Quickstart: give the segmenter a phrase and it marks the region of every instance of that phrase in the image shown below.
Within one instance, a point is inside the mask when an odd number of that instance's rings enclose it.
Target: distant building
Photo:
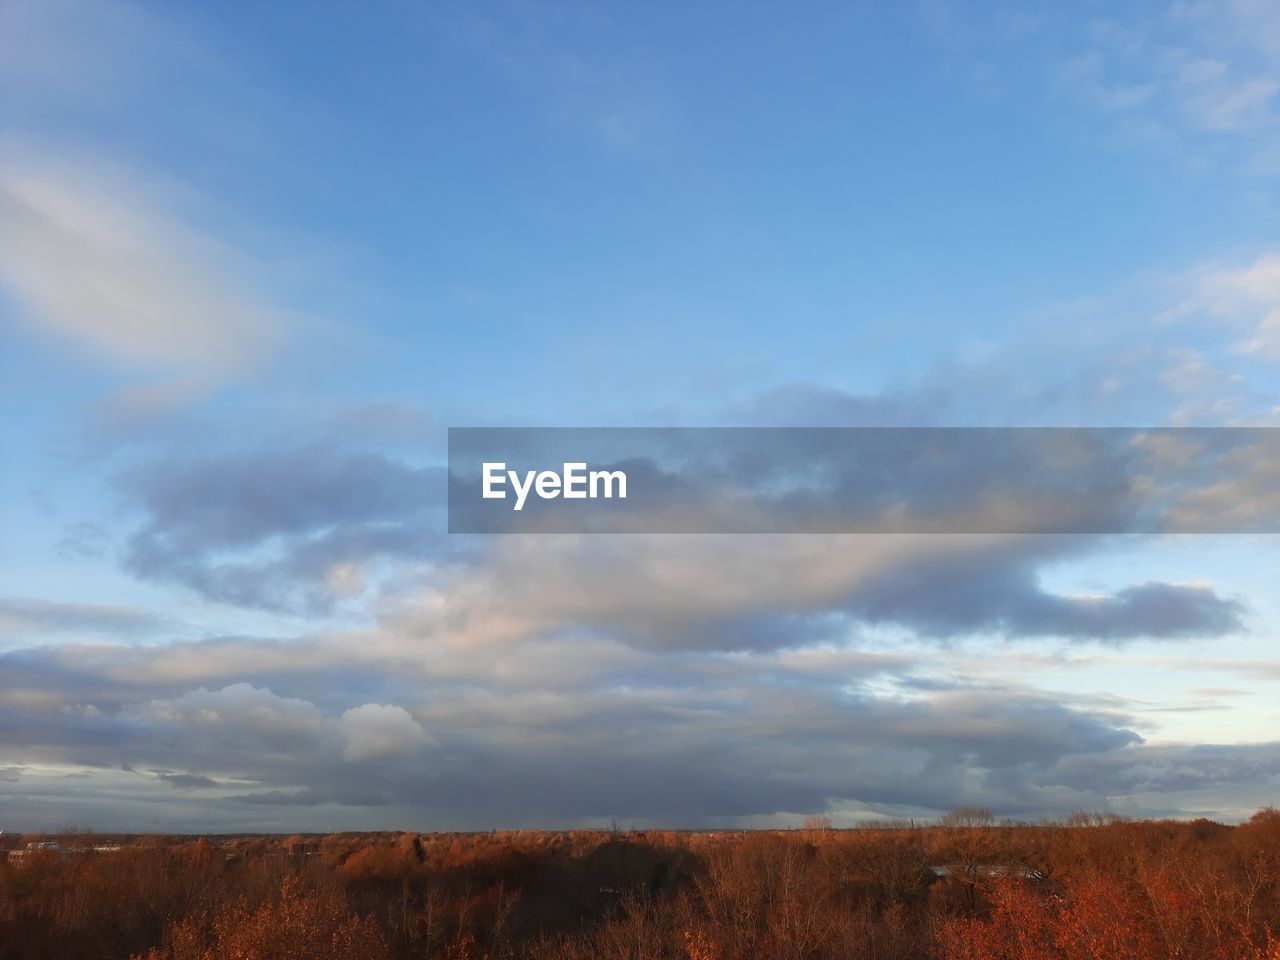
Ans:
[[[27,843],[25,848],[7,851],[7,862],[13,864],[22,864],[32,853],[43,852],[55,853],[63,857],[84,853],[106,854],[119,852],[122,848],[118,844],[68,848],[55,841],[32,841]]]
[[[934,865],[927,868],[935,877],[944,878],[952,876],[973,877],[996,877],[1015,876],[1021,879],[1036,881],[1044,879],[1043,874],[1037,870],[1026,868],[1011,868],[1007,865],[995,864],[977,864],[966,866]]]

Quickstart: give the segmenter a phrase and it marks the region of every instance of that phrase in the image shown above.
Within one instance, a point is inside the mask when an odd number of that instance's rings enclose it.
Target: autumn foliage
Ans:
[[[888,823],[841,831],[816,818],[799,831],[724,833],[525,832],[498,834],[348,834],[317,837],[113,837],[4,838],[17,854],[0,868],[0,960],[59,958],[169,960],[847,960],[1280,960],[1280,813],[1265,809],[1240,826],[1195,822],[1131,822],[1091,815],[1035,825],[998,824],[984,811],[967,810],[929,826]],[[26,849],[30,840],[54,841],[57,847]]]
[[[330,891],[322,894],[304,892],[296,875],[285,875],[279,896],[254,908],[244,898],[216,910],[206,910],[173,922],[166,931],[164,946],[150,950],[142,960],[288,960],[299,956],[319,960],[384,960],[390,955],[379,925],[370,918],[351,914],[342,896]]]

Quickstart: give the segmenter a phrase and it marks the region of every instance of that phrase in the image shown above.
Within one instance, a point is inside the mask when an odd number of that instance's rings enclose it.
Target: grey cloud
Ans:
[[[71,633],[134,636],[150,635],[173,625],[171,621],[148,611],[114,604],[102,604],[57,602],[28,598],[0,598],[0,636],[21,636],[35,639],[52,634],[58,635]]]
[[[1134,584],[1102,598],[1061,596],[1039,586],[1038,569],[1046,563],[1105,547],[1097,537],[917,538],[905,553],[892,538],[831,538],[829,543],[798,546],[804,538],[731,538],[731,544],[712,545],[704,538],[528,538],[492,544],[440,534],[443,473],[374,454],[350,453],[327,443],[133,468],[119,480],[122,490],[145,514],[144,524],[129,540],[125,564],[140,577],[179,582],[208,598],[249,607],[325,613],[345,596],[363,593],[371,568],[384,561],[442,560],[422,587],[431,600],[415,618],[419,631],[479,644],[576,628],[601,631],[646,649],[777,649],[839,638],[858,622],[899,624],[941,638],[977,632],[1118,642],[1143,637],[1177,639],[1223,635],[1243,629],[1245,607],[1207,587],[1154,583]],[[941,487],[921,495],[945,502]]]
[[[1149,746],[1140,751],[1106,755],[1085,754],[1060,759],[1056,775],[1064,782],[1082,789],[1113,794],[1156,792],[1170,793],[1207,788],[1230,788],[1234,785],[1257,784],[1274,784],[1280,777],[1280,741],[1244,744],[1165,744]]]
[[[1063,618],[1066,628],[1058,632],[1073,636],[1110,640],[1141,636],[1175,638],[1217,636],[1243,630],[1246,606],[1242,600],[1221,597],[1209,586],[1148,582],[1122,589],[1110,597],[1092,598],[1064,598],[1069,614]]]
[[[291,808],[289,824],[322,824],[344,807],[379,811],[376,822],[391,825],[428,821],[463,826],[563,824],[613,816],[644,822],[696,826],[788,811],[813,812],[835,802],[856,802],[880,809],[944,809],[958,802],[977,802],[1007,813],[1069,808],[1100,800],[1087,777],[1064,775],[1075,757],[1105,757],[1144,748],[1122,719],[1018,686],[918,686],[911,696],[872,692],[869,679],[909,678],[916,666],[909,658],[826,648],[773,654],[635,654],[601,639],[579,638],[558,643],[520,643],[510,670],[497,671],[486,653],[428,645],[412,668],[385,669],[391,651],[369,652],[348,668],[346,685],[334,691],[326,677],[297,673],[290,697],[268,690],[255,678],[216,689],[196,687],[169,696],[131,699],[125,672],[100,669],[120,648],[99,650],[100,684],[114,686],[115,708],[75,706],[75,692],[59,689],[67,674],[49,673],[43,686],[57,701],[49,706],[6,704],[0,736],[22,763],[83,767],[86,791],[120,764],[166,772],[112,789],[117,795],[161,805],[145,783],[184,788],[189,817],[242,824],[233,809]],[[556,666],[568,657],[588,668],[557,685]],[[15,800],[42,788],[28,774]],[[40,673],[29,669],[23,686],[40,688]],[[322,708],[315,704],[338,693],[346,702]],[[406,689],[416,690],[419,701],[401,699]],[[304,811],[325,808],[312,822]]]
[[[155,783],[184,792],[199,790],[202,799],[187,798],[191,804],[221,803],[232,798],[259,805],[322,804],[377,806],[386,802],[382,795],[391,764],[409,763],[434,744],[420,723],[399,706],[387,702],[394,682],[383,684],[381,703],[366,702],[359,696],[361,683],[347,675],[348,686],[342,691],[346,710],[322,710],[312,700],[278,695],[265,687],[243,681],[214,689],[199,687],[166,697],[130,699],[149,684],[105,676],[97,683],[100,704],[77,702],[78,689],[62,690],[65,672],[41,676],[37,665],[55,663],[45,650],[25,658],[30,666],[22,680],[26,691],[43,695],[0,699],[0,739],[9,755],[41,767],[47,764],[80,769],[87,780],[101,779],[103,769],[157,770],[137,783]],[[149,797],[145,786],[123,784],[117,795]],[[99,661],[108,659],[121,648],[102,648]],[[174,768],[199,768],[203,773],[174,772]],[[322,692],[324,678],[313,683]]]
[[[379,793],[363,788],[359,784],[342,788],[309,788],[297,790],[273,790],[227,796],[226,800],[235,803],[287,807],[311,807],[323,805],[336,805],[354,807],[376,807],[388,805],[389,801]]]
[[[121,476],[120,487],[143,504],[156,533],[177,546],[199,550],[242,547],[255,544],[272,535],[306,533],[340,522],[369,522],[400,512],[414,513],[431,504],[434,495],[425,473],[375,454],[348,453],[317,445],[293,450],[265,450],[254,453],[199,459],[180,464],[152,464],[135,467]]]
[[[349,452],[324,443],[310,446],[196,458],[180,463],[152,463],[133,467],[118,478],[119,490],[146,515],[143,525],[128,539],[124,565],[141,578],[179,582],[208,598],[248,607],[318,611],[326,609],[348,589],[361,590],[359,564],[384,558],[414,558],[441,550],[443,474],[435,468],[416,468],[376,453]]]
[[[917,546],[908,556],[863,557],[874,545],[835,557],[844,542],[769,555],[777,543],[741,537],[723,550],[709,550],[687,537],[659,549],[626,537],[620,546],[603,537],[569,550],[548,538],[527,547],[441,535],[444,474],[376,454],[348,452],[329,443],[134,467],[118,481],[127,498],[144,512],[144,522],[129,541],[124,562],[137,576],[180,583],[211,599],[253,608],[326,613],[345,597],[361,595],[381,566],[437,560],[425,589],[432,613],[416,618],[421,632],[453,636],[460,642],[486,642],[577,628],[601,631],[649,649],[776,649],[838,638],[856,623],[896,623],[943,638],[974,632],[1117,642],[1148,636],[1171,639],[1216,636],[1243,629],[1244,605],[1207,587],[1152,583],[1132,585],[1100,598],[1061,596],[1040,588],[1037,571],[1046,563],[1106,547],[1100,537],[1010,538],[993,544],[966,540]],[[981,496],[968,477],[956,493],[950,476],[920,479],[913,495],[930,509],[945,509],[951,497]],[[1103,469],[1094,483],[1105,494],[1124,478]],[[1053,497],[1024,506],[1030,514],[1060,508]],[[838,478],[840,484],[879,483],[854,471]],[[806,551],[825,567],[817,575],[803,568]],[[652,568],[660,564],[690,575],[672,578]],[[1026,464],[1016,459],[1005,472],[1015,477]],[[723,563],[730,551],[745,559]]]
[[[1055,544],[1026,542],[968,554],[933,558],[871,576],[848,599],[849,612],[873,622],[894,622],[934,635],[948,637],[967,632],[992,631],[1015,637],[1053,637],[1114,643],[1140,638],[1185,639],[1226,635],[1244,629],[1245,604],[1240,600],[1221,596],[1210,586],[1147,582],[1101,596],[1069,596],[1048,592],[1039,585],[1035,565],[1051,555]],[[1057,547],[1066,555],[1081,547],[1065,538]]]
[[[216,781],[206,776],[193,774],[181,774],[161,773],[157,775],[157,779],[177,789],[182,790],[201,788],[214,788],[218,786]]]
[[[332,802],[332,793],[326,790],[306,789],[293,791],[279,790],[263,791],[256,793],[232,795],[226,798],[230,801],[253,804],[287,806],[313,806]]]
[[[60,557],[68,559],[97,559],[105,556],[111,539],[106,530],[99,525],[84,520],[66,527],[63,538],[56,543],[55,548]]]
[[[850,625],[847,618],[823,610],[809,614],[750,612],[735,614],[664,618],[660,613],[652,617],[632,616],[617,622],[601,619],[596,625],[639,648],[652,650],[765,651],[801,647],[810,644],[837,641],[848,633]]]
[[[386,622],[462,645],[485,647],[574,628],[595,630],[645,650],[779,650],[847,637],[862,624],[893,624],[942,640],[968,634],[996,633],[1012,638],[1056,637],[1113,644],[1140,638],[1181,639],[1222,635],[1244,629],[1245,604],[1205,586],[1153,582],[1132,585],[1100,598],[1053,593],[1040,585],[1038,571],[1049,562],[1078,558],[1106,545],[1096,538],[1068,536],[1033,537],[744,536],[527,537],[502,537],[482,563],[459,567],[424,585],[422,601],[385,612]]]

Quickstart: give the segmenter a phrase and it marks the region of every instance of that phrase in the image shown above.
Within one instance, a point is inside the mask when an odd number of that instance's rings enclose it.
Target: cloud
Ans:
[[[6,305],[0,320],[59,352],[88,360],[114,382],[96,406],[98,431],[127,425],[192,404],[227,384],[241,384],[286,355],[294,362],[315,350],[321,332],[340,337],[337,327],[289,307],[302,246],[313,265],[307,289],[314,291],[315,259],[326,255],[297,233],[281,241],[278,226],[268,226],[227,207],[199,178],[165,168],[175,155],[203,156],[211,168],[231,169],[251,155],[261,159],[260,144],[277,111],[263,108],[272,94],[209,19],[130,0],[13,0],[0,5],[0,83],[10,94],[0,145],[0,292]],[[147,117],[164,116],[163,153],[148,155]],[[92,141],[93,132],[110,130],[110,143]],[[130,144],[128,157],[114,147]]]
[[[1189,58],[1173,54],[1173,83],[1181,99],[1182,108],[1194,123],[1206,130],[1218,133],[1232,133],[1265,125],[1271,120],[1271,105],[1280,84],[1273,76],[1235,76],[1230,63],[1212,58]]]
[[[849,390],[833,384],[804,381],[783,382],[734,399],[723,415],[732,426],[870,427],[1007,426],[1126,427],[1134,425],[1214,426],[1276,425],[1280,397],[1265,365],[1277,357],[1280,254],[1268,248],[1185,263],[1146,277],[1133,278],[1105,296],[1046,305],[1024,319],[1034,333],[979,350],[942,359],[872,390]]]
[[[1111,12],[1106,19],[1093,19],[1082,32],[1066,17],[1060,23],[1062,37],[1076,35],[1074,52],[1055,69],[1056,79],[1079,101],[1103,114],[1112,128],[1125,139],[1176,147],[1192,166],[1230,166],[1239,174],[1251,175],[1266,167],[1280,123],[1276,110],[1280,73],[1276,68],[1275,12],[1249,0],[1214,2],[1193,0],[1126,12]]]
[[[1106,60],[1099,51],[1095,49],[1084,52],[1066,62],[1060,70],[1061,80],[1104,111],[1112,113],[1136,110],[1147,105],[1156,93],[1156,85],[1152,83],[1109,83],[1105,77]]]
[[[384,557],[417,558],[441,549],[443,472],[440,468],[416,468],[378,453],[350,452],[330,444],[271,449],[134,465],[117,479],[117,488],[146,516],[143,524],[127,541],[124,563],[138,577],[179,583],[212,600],[265,609],[325,611],[337,600],[362,593],[367,581],[361,565]]]
[[[971,633],[998,633],[1010,638],[1047,637],[1114,642],[1144,637],[1172,639],[1223,635],[1243,628],[1244,607],[1204,586],[1152,583],[1133,585],[1103,598],[1057,595],[1039,586],[1038,567],[1096,550],[1101,542],[1091,537],[802,535],[774,536],[547,536],[502,537],[482,562],[443,573],[436,568],[419,601],[407,601],[383,614],[388,623],[462,647],[489,648],[526,637],[586,628],[646,649],[771,650],[847,636],[860,623],[893,624],[945,639]]]
[[[1241,266],[1206,268],[1197,271],[1195,290],[1177,309],[1180,314],[1204,314],[1247,331],[1245,338],[1239,345],[1239,350],[1271,361],[1280,360],[1280,253],[1268,252],[1257,257],[1252,263]]]
[[[1174,24],[1187,24],[1218,43],[1234,43],[1239,50],[1265,55],[1280,54],[1280,14],[1269,0],[1181,0],[1168,11]]]
[[[352,761],[393,758],[415,753],[431,741],[419,723],[402,707],[376,704],[366,704],[343,712],[341,719],[342,729],[347,741],[343,751],[344,759]]]
[[[1273,783],[1280,779],[1280,742],[1263,742],[1247,744],[1158,744],[1145,746],[1141,751],[1077,756],[1062,759],[1058,765],[1058,774],[1064,782],[1091,791],[1111,794],[1172,793],[1213,787],[1230,789],[1234,786]]]
[[[132,637],[149,636],[174,625],[171,620],[150,611],[111,604],[72,603],[26,598],[0,598],[0,637],[24,637],[28,639],[42,639],[52,635],[72,634],[109,635]]]
[[[51,683],[68,696],[112,708],[137,700],[143,691],[154,691],[155,696],[172,696],[197,684],[227,685],[247,674],[258,677],[326,675],[331,672],[340,673],[352,658],[340,645],[304,639],[284,640],[261,637],[224,637],[193,641],[176,639],[161,645],[145,645],[72,642],[14,649],[0,654],[0,661],[12,683],[9,691]],[[5,691],[0,691],[0,704],[5,701]]]
[[[169,730],[181,730],[182,745],[197,755],[203,752],[215,753],[225,750],[246,750],[255,754],[259,763],[268,756],[315,749],[326,739],[324,717],[314,705],[302,699],[278,697],[268,689],[241,682],[216,690],[198,688],[171,700],[154,700],[126,707],[119,716],[142,739]]]
[[[152,769],[159,773],[109,788],[118,796],[163,805],[148,783],[182,789],[193,823],[235,807],[289,807],[300,824],[311,807],[383,808],[387,819],[430,816],[461,825],[564,823],[616,815],[689,826],[787,810],[820,810],[835,796],[869,803],[949,806],[957,795],[1012,805],[1027,801],[1012,791],[981,786],[996,770],[1017,769],[1041,777],[1063,756],[1115,750],[1138,739],[1112,716],[1064,704],[1027,688],[951,686],[904,695],[871,693],[865,682],[913,669],[906,658],[832,650],[795,651],[785,655],[640,657],[602,641],[581,639],[569,645],[523,644],[512,652],[514,669],[496,669],[491,656],[430,646],[409,662],[407,641],[397,656],[346,647],[353,660],[337,679],[288,670],[300,696],[282,696],[252,681],[134,700],[141,687],[122,671],[94,671],[121,677],[90,690],[67,687],[64,673],[30,668],[56,662],[50,651],[29,658],[17,682],[49,693],[52,703],[0,701],[0,732],[23,768],[22,790],[36,792],[49,765],[106,781],[105,768]],[[426,699],[413,713],[386,697],[403,683]],[[322,710],[313,702],[337,694],[353,705]],[[428,723],[439,744],[424,764]],[[564,679],[564,663],[578,663],[577,672]]]
[[[587,135],[605,149],[628,155],[643,155],[666,150],[679,132],[679,118],[662,73],[631,42],[628,36],[598,10],[591,16],[595,30],[611,33],[614,47],[609,57],[601,56],[597,43],[583,43],[571,40],[572,31],[549,29],[560,16],[548,7],[536,11],[514,8],[497,17],[491,11],[481,20],[467,24],[468,34],[478,51],[488,59],[498,76],[538,100],[549,121]]]
[[[280,348],[291,325],[284,312],[268,305],[230,266],[239,256],[228,246],[167,210],[129,177],[101,173],[101,164],[76,166],[42,157],[0,165],[0,280],[22,306],[22,314],[34,328],[127,369],[157,372],[189,381],[211,384],[242,375]]]
[[[159,773],[157,779],[179,790],[187,790],[201,788],[214,788],[218,786],[218,782],[204,775]]]
[[[111,541],[109,533],[100,525],[86,521],[80,521],[68,526],[64,531],[64,535],[54,546],[60,558],[90,560],[105,557]]]
[[[850,597],[849,609],[875,622],[891,621],[936,635],[951,636],[964,632],[999,632],[1012,637],[1059,637],[1073,640],[1115,643],[1138,638],[1185,639],[1220,636],[1244,630],[1245,605],[1239,600],[1223,597],[1207,585],[1149,582],[1123,588],[1110,595],[1087,596],[1054,594],[1039,587],[1030,561],[1036,558],[1011,552],[1003,557],[995,553],[979,559],[976,570],[973,557],[959,556],[902,568],[877,576]]]
[[[21,777],[5,784],[12,822],[38,824],[76,812],[101,829],[160,820],[178,830],[269,823],[293,830],[344,824],[394,827],[425,820],[461,828],[607,822],[612,815],[636,823],[701,826],[850,807],[875,813],[926,816],[963,802],[988,806],[1004,815],[1028,817],[1110,807],[1115,797],[1166,813],[1160,790],[1199,791],[1199,802],[1235,810],[1237,792],[1262,790],[1274,772],[1275,745],[1199,751],[1143,742],[1121,700],[1063,696],[1028,685],[939,672],[937,658],[819,645],[778,652],[640,651],[591,634],[511,643],[500,657],[382,628],[375,634],[336,637],[327,645],[288,644],[287,659],[243,660],[237,683],[199,687],[163,668],[135,676],[131,650],[104,645],[79,652],[80,675],[53,649],[8,656],[0,666],[27,697],[0,696],[0,734]],[[111,772],[122,764],[154,774],[120,780]],[[334,662],[344,657],[336,670],[312,669],[314,660]],[[77,774],[77,792],[66,790],[66,773]]]
[[[287,807],[314,806],[332,802],[333,797],[330,791],[316,789],[304,789],[291,791],[281,790],[261,791],[256,793],[242,794],[229,796],[227,799],[233,802]]]

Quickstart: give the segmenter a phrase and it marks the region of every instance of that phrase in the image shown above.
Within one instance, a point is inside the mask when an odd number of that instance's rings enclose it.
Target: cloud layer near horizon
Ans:
[[[429,641],[384,636],[273,643],[243,639],[170,644],[158,649],[98,645],[11,652],[0,657],[11,684],[0,696],[11,817],[30,823],[92,819],[101,830],[150,823],[168,830],[240,825],[279,830],[321,825],[555,826],[607,821],[688,826],[757,822],[827,810],[922,816],[959,804],[982,805],[1016,818],[1108,807],[1118,795],[1138,798],[1145,813],[1168,813],[1177,796],[1231,789],[1241,804],[1262,793],[1280,770],[1280,745],[1147,745],[1119,705],[1039,691],[1026,685],[941,675],[926,656],[820,649],[744,654],[642,652],[595,637],[520,642],[495,655],[479,655]],[[122,799],[108,812],[92,804],[103,789]]]

